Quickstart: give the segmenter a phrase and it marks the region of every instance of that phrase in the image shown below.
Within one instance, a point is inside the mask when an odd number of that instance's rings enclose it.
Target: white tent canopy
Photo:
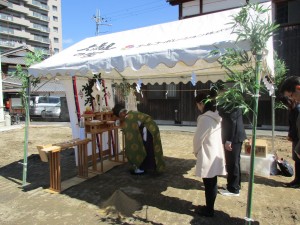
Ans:
[[[78,121],[78,116],[84,111],[85,105],[85,98],[82,92],[82,86],[89,82],[86,80],[96,74],[101,73],[101,77],[106,81],[106,88],[102,88],[107,91],[108,101],[107,106],[112,107],[114,104],[112,82],[121,82],[125,79],[129,83],[136,83],[141,79],[143,84],[166,83],[174,82],[175,84],[181,82],[186,83],[191,81],[192,74],[196,74],[196,80],[205,83],[209,80],[213,82],[220,80],[226,80],[226,75],[223,69],[217,61],[217,57],[211,57],[210,52],[215,49],[220,49],[222,54],[228,48],[240,48],[247,51],[251,49],[248,41],[243,41],[235,44],[237,36],[231,33],[232,29],[228,23],[232,22],[231,16],[237,14],[241,9],[234,9],[198,17],[121,32],[100,36],[93,37],[85,39],[38,64],[34,65],[29,68],[29,73],[36,77],[44,77],[53,78],[55,77],[63,83],[65,87],[71,124],[72,128],[73,138],[80,137]],[[269,40],[268,56],[271,60],[273,56],[272,45],[272,40]],[[71,76],[76,76],[76,85],[72,84]],[[272,2],[266,2],[263,7],[269,7]],[[79,103],[75,103],[75,96]],[[100,96],[103,92],[98,90]]]
[[[231,27],[226,23],[231,22],[231,15],[238,13],[240,9],[234,9],[226,11],[188,19],[136,29],[106,35],[87,38],[36,65],[29,68],[29,73],[35,77],[42,76],[52,77],[59,76],[91,76],[95,74],[101,73],[102,78],[114,80],[114,82],[119,82],[125,79],[130,83],[135,83],[140,78],[144,84],[180,82],[186,83],[190,81],[192,72],[197,76],[197,80],[202,82],[224,80],[225,76],[224,71],[216,61],[216,58],[209,58],[210,51],[217,48],[222,49],[236,47],[235,41],[237,36],[231,33]],[[245,41],[238,43],[238,46],[245,50],[249,50],[249,44]]]

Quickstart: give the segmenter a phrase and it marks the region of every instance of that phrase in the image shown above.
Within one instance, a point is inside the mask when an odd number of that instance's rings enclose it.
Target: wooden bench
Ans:
[[[50,172],[50,187],[49,189],[55,192],[61,192],[61,180],[60,157],[60,152],[71,147],[77,147],[78,155],[78,176],[84,178],[88,178],[88,162],[87,149],[87,145],[91,140],[87,138],[82,140],[80,139],[74,139],[69,141],[53,144],[51,145],[37,146],[41,160],[44,162],[49,162]]]

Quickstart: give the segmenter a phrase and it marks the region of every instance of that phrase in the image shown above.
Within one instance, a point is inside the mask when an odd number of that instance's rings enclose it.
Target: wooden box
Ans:
[[[258,157],[265,157],[263,158],[267,157],[267,141],[262,139],[256,139],[256,145],[255,156]],[[246,141],[244,145],[245,155],[250,155],[251,153],[251,144],[253,144],[248,142],[250,141]]]
[[[111,111],[107,111],[109,112],[105,112],[103,116],[103,119],[107,121],[114,119],[113,118],[113,112]]]
[[[82,114],[82,118],[83,116],[85,120],[85,122],[89,122],[92,121],[95,115],[94,113],[89,113],[91,114]]]
[[[103,132],[103,129],[107,128],[105,126],[105,122],[101,121],[91,120],[93,121],[87,121],[85,124],[85,132],[88,133],[95,134]]]
[[[103,119],[104,112],[95,112],[95,114],[94,119],[97,120],[101,121],[105,119]]]

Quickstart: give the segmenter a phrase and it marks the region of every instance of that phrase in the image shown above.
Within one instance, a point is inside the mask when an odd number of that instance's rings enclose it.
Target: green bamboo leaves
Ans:
[[[261,76],[258,84],[256,81],[256,72],[257,62],[261,60],[259,57],[263,57],[262,61],[267,53],[267,42],[277,29],[278,29],[279,25],[274,24],[268,16],[269,8],[265,9],[262,5],[256,4],[248,4],[240,10],[238,14],[232,16],[232,22],[229,23],[232,29],[232,33],[237,34],[236,42],[247,40],[250,44],[250,51],[246,51],[239,48],[238,47],[225,49],[225,54],[221,55],[218,61],[227,74],[227,78],[225,83],[218,83],[214,86],[218,91],[217,102],[218,106],[226,109],[226,111],[230,111],[236,108],[241,108],[244,114],[247,114],[250,110],[254,113],[252,108],[253,106],[253,97],[257,95],[255,90],[259,89],[261,94],[266,91],[265,88],[261,88],[260,81],[261,83]],[[221,51],[217,49],[211,52],[212,55],[218,55]]]

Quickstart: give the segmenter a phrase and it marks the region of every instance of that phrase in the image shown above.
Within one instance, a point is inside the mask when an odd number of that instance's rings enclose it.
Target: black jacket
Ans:
[[[226,141],[229,141],[233,143],[237,143],[242,142],[247,138],[243,122],[243,118],[242,111],[241,109],[234,109],[231,113],[223,111],[225,110],[219,109],[219,114],[222,118],[222,132],[221,130],[222,136],[222,141],[224,145]]]

